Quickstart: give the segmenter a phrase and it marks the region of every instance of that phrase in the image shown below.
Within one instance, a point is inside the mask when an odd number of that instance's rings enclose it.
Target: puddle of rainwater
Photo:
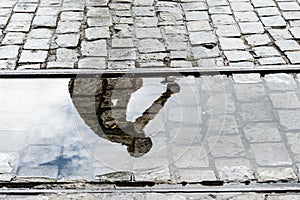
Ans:
[[[93,180],[101,174],[109,174],[115,172],[124,172],[126,181],[132,179],[130,173],[134,173],[136,180],[171,180],[171,167],[182,168],[209,167],[209,156],[236,154],[235,156],[245,156],[245,151],[243,147],[237,146],[232,147],[237,151],[223,153],[218,140],[223,136],[239,141],[246,136],[239,130],[249,122],[257,123],[255,117],[280,126],[279,122],[274,115],[265,84],[260,84],[259,93],[254,100],[250,98],[257,93],[257,84],[246,84],[244,89],[233,83],[232,79],[221,76],[196,78],[188,75],[188,77],[148,78],[87,78],[65,79],[0,79],[0,113],[0,152],[14,152],[19,155],[18,161],[14,168],[14,173],[21,176],[50,176],[55,179],[71,180],[78,179]],[[260,102],[264,98],[264,108],[262,112],[255,108]],[[226,145],[226,137],[222,144]],[[228,145],[236,145],[229,142]],[[47,173],[41,173],[46,169]]]

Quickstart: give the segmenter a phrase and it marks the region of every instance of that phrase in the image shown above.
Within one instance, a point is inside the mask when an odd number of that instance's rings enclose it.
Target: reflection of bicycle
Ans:
[[[178,93],[180,89],[179,85],[173,81],[165,82],[168,85],[166,91],[160,95],[160,97],[155,100],[150,107],[145,110],[140,117],[139,117],[133,122],[126,121],[126,109],[132,93],[142,87],[142,79],[138,78],[122,78],[118,79],[114,78],[100,79],[92,78],[90,79],[85,79],[80,85],[81,81],[76,79],[70,81],[70,86],[69,90],[75,106],[77,110],[87,125],[89,125],[94,132],[99,136],[113,142],[120,143],[127,146],[127,151],[134,157],[139,157],[149,152],[152,147],[152,142],[150,137],[146,137],[144,131],[145,126],[155,117],[165,104],[172,94]],[[86,88],[88,84],[87,81],[96,82],[91,85],[97,85],[98,89],[93,90],[98,92],[94,94],[94,98],[89,99],[95,101],[95,110],[96,116],[93,121],[87,117],[87,113],[83,104],[87,104],[90,102],[80,101],[80,98],[84,99],[84,95],[79,95],[73,96],[72,93],[74,89],[73,87],[79,87]],[[121,101],[122,106],[118,106],[118,103],[114,103],[115,99],[112,99],[112,93],[119,94],[117,102]],[[130,85],[133,87],[121,88],[125,85]],[[95,118],[97,121],[97,129],[95,126]],[[83,92],[85,94],[85,90],[78,90]],[[74,84],[75,80],[79,83]]]

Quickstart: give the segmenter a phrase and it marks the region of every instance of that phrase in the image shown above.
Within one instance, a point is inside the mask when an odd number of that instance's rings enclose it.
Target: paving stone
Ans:
[[[285,129],[290,130],[296,130],[300,129],[300,125],[299,118],[300,120],[300,115],[298,110],[278,110],[277,112],[279,117],[279,121],[280,125],[284,127]]]
[[[300,7],[298,3],[296,2],[278,2],[278,5],[281,10],[286,11],[291,11],[300,10]]]
[[[219,38],[220,46],[221,49],[224,50],[231,50],[242,49],[246,49],[247,47],[244,43],[242,39],[238,38],[221,38],[223,37]]]
[[[136,27],[157,27],[158,22],[158,18],[154,17],[137,17],[135,18],[135,22],[134,22]]]
[[[184,26],[180,25],[181,26],[164,26],[164,28],[165,34],[170,35],[176,35],[174,34],[182,35],[187,34],[186,29]]]
[[[242,158],[237,158],[229,159],[225,158],[221,158],[219,159],[215,159],[215,164],[217,169],[220,176],[220,179],[225,181],[226,182],[234,182],[247,181],[255,179],[254,177],[254,173],[251,167],[249,160]]]
[[[17,4],[16,4],[13,10],[14,12],[18,12],[33,13],[36,11],[38,4],[34,3],[19,3]]]
[[[59,47],[77,47],[79,42],[80,36],[79,34],[64,34],[62,35],[56,35],[55,40],[55,41]]]
[[[0,49],[0,59],[16,59],[19,53],[20,46],[14,45],[10,45],[6,46],[1,46]]]
[[[234,84],[235,93],[237,101],[244,102],[253,102],[266,101],[267,99],[266,92],[264,86],[261,84]]]
[[[1,6],[0,16],[10,16],[11,14],[11,10],[12,12],[11,8],[5,8]]]
[[[82,58],[84,59],[80,59],[78,63],[78,68],[81,69],[106,69],[106,63],[104,58]]]
[[[296,93],[297,92],[283,92],[281,93],[271,93],[269,94],[274,108],[300,108],[300,102],[298,97]]]
[[[195,125],[202,124],[201,113],[201,108],[198,108],[188,107],[184,109],[177,107],[169,110],[168,119],[169,120],[176,123],[181,122],[183,123],[181,124]]]
[[[112,19],[109,17],[105,17],[107,18],[88,18],[87,21],[88,27],[108,26],[112,26]]]
[[[134,49],[110,49],[109,52],[108,59],[111,60],[119,61],[122,60],[132,60],[136,59],[136,53]]]
[[[38,39],[47,38],[51,38],[51,37],[53,34],[53,30],[44,28],[36,28],[38,29],[33,29],[28,33],[27,38],[30,39],[34,39],[32,38]]]
[[[300,51],[295,51],[297,52],[285,52],[285,53],[292,64],[300,64]]]
[[[25,165],[28,167],[37,167],[40,165],[44,165],[49,167],[49,166],[51,162],[55,163],[59,157],[61,152],[61,148],[60,146],[50,145],[38,146],[40,145],[28,145],[24,150],[22,154],[22,157],[20,157],[20,164],[21,166]]]
[[[264,33],[264,29],[263,25],[259,22],[240,22],[239,25],[241,29],[241,32],[244,34],[255,34]]]
[[[203,47],[201,46],[194,46],[196,47],[192,47],[192,51],[194,56],[194,58],[199,59],[205,58],[218,57],[220,55],[220,51],[217,47],[211,48],[213,49]]]
[[[266,58],[261,58],[258,60],[260,65],[273,65],[282,64],[286,64],[286,61],[281,57],[268,57]]]
[[[256,9],[258,14],[260,17],[267,16],[272,16],[279,15],[281,14],[278,8],[276,7],[261,7],[263,8],[258,8]]]
[[[276,46],[282,51],[287,51],[300,50],[300,46],[296,41],[292,40],[278,40],[276,41],[275,42]]]
[[[231,7],[233,11],[249,11],[254,10],[254,9],[250,2],[231,2]]]
[[[155,16],[154,8],[152,7],[132,7],[133,16],[144,16],[151,17]]]
[[[226,5],[228,6],[220,6],[210,7],[209,9],[209,13],[212,14],[232,14],[232,10],[231,10],[230,6]]]
[[[47,51],[39,51],[23,50],[20,57],[19,62],[20,63],[41,63],[45,62],[47,57],[48,53]]]
[[[300,26],[300,20],[290,20],[289,23],[291,27],[296,27]]]
[[[268,7],[275,6],[277,5],[273,2],[275,1],[269,0],[262,1],[258,0],[252,0],[252,2],[254,6],[254,7],[258,8],[261,7]]]
[[[53,7],[38,7],[37,12],[36,10],[36,15],[39,15],[44,16],[42,15],[48,16],[52,16],[50,15],[54,16],[58,15],[60,11],[60,8],[59,7],[55,7],[51,6]]]
[[[289,31],[286,29],[268,29],[268,31],[272,37],[276,40],[282,40],[291,39],[293,38]]]
[[[56,51],[56,60],[59,61],[76,62],[78,59],[79,55],[76,51],[76,50],[69,49],[65,48],[58,48]]]
[[[286,91],[291,90],[296,90],[297,88],[296,82],[295,81],[292,75],[288,74],[279,73],[277,74],[273,74],[265,75],[264,78],[265,82],[266,80],[267,85],[270,90],[282,90]]]
[[[70,11],[70,12],[68,11],[64,11],[66,12],[62,12],[60,16],[60,20],[63,21],[80,21],[82,20],[84,15],[83,16],[83,12],[76,12]]]
[[[177,145],[173,147],[171,151],[172,153],[173,164],[178,168],[192,168],[209,167],[208,155],[206,151],[203,147],[199,146],[188,146],[190,147],[184,146],[177,146]]]
[[[233,157],[244,156],[245,154],[245,150],[241,139],[239,135],[221,136],[223,135],[219,136],[208,136],[207,139],[209,147],[209,150],[213,157]]]
[[[9,17],[1,17],[0,15],[0,28],[2,28],[6,27],[7,24],[9,20]]]
[[[248,73],[246,74],[233,74],[233,79],[235,83],[258,83],[262,82],[261,77],[262,76],[258,73]]]
[[[282,140],[280,133],[276,124],[274,123],[263,123],[259,122],[257,123],[248,123],[243,129],[244,132],[247,140],[251,143],[260,142],[273,142],[278,141],[278,142]]]
[[[112,39],[112,47],[114,48],[118,47],[116,48],[127,48],[134,47],[133,40],[134,39],[129,38],[119,39],[115,38],[117,39]]]
[[[41,64],[27,64],[23,65],[19,65],[17,69],[17,70],[21,70],[36,69],[41,69]]]
[[[207,4],[204,2],[193,2],[189,3],[183,3],[181,4],[183,8],[184,11],[195,11],[200,10],[200,11],[204,10],[208,10]]]
[[[207,12],[201,11],[188,11],[190,12],[185,12],[187,22],[188,21],[196,21],[200,20],[201,21],[205,20],[209,20],[209,16]]]
[[[19,22],[30,23],[33,18],[33,14],[25,13],[15,13],[11,16],[10,21],[11,22]]]
[[[280,56],[280,54],[274,47],[268,46],[264,47],[266,46],[260,46],[262,47],[257,47],[253,48],[255,55],[259,57],[273,57]]]
[[[101,7],[90,7],[88,8],[87,17],[109,17],[110,15],[109,8]]]
[[[188,21],[187,23],[187,27],[188,31],[192,32],[203,31],[211,31],[212,29],[211,25],[210,25],[209,21],[205,20],[201,20],[203,21]]]
[[[287,20],[299,20],[300,18],[300,11],[288,11],[286,12],[282,12],[283,17]]]
[[[81,22],[71,21],[73,22],[59,22],[56,29],[56,33],[60,34],[69,33],[78,33],[80,30]]]
[[[291,150],[294,154],[300,154],[300,149],[299,144],[298,146],[300,140],[300,136],[299,132],[293,133],[288,133],[290,132],[286,133],[287,141],[289,146]]]
[[[187,61],[176,60],[172,60],[170,66],[171,67],[178,68],[176,67],[181,68],[188,68],[193,67],[191,62]]]
[[[108,69],[128,69],[135,68],[135,62],[133,61],[109,61],[108,64]]]
[[[243,121],[248,122],[253,122],[268,121],[272,121],[274,118],[272,111],[272,107],[271,107],[270,103],[266,102],[264,103],[243,103],[238,106],[239,110],[239,113],[242,118]]]
[[[269,35],[263,34],[255,34],[247,36],[246,35],[245,39],[249,45],[253,46],[257,46],[266,45],[270,43],[271,43],[271,41],[269,37],[267,36]]]
[[[159,28],[135,28],[136,37],[139,38],[143,39],[148,38],[162,38],[162,36]]]
[[[12,173],[13,171],[16,167],[18,163],[18,157],[17,153],[11,152],[0,152],[0,173],[3,174],[8,173]]]
[[[8,32],[28,32],[30,29],[30,25],[29,23],[19,22],[12,22],[8,24],[5,30]]]
[[[251,54],[247,51],[224,51],[224,53],[226,57],[229,61],[253,61],[253,58]]]
[[[251,151],[254,155],[257,164],[261,166],[275,166],[292,165],[293,163],[288,152],[283,143],[261,143],[257,144],[250,144],[250,147]]]
[[[62,11],[84,11],[84,2],[75,2],[69,1],[71,2],[64,2],[62,7]]]
[[[52,62],[48,62],[47,65],[47,69],[73,69],[74,67],[74,62],[65,62],[67,61],[59,62],[56,61]]]
[[[57,23],[57,16],[35,16],[33,20],[32,25],[34,28],[43,27],[41,28],[47,27],[52,28],[56,27]]]
[[[191,32],[190,35],[190,40],[192,45],[207,44],[212,43],[216,43],[216,39],[215,35],[211,32]]]
[[[297,200],[298,196],[299,195],[289,194],[285,194],[283,195],[275,195],[277,196],[273,195],[269,195],[268,197],[268,200]]]
[[[23,166],[18,168],[18,179],[30,181],[35,181],[33,180],[39,181],[44,180],[56,180],[57,178],[58,170],[58,166],[54,165],[49,165],[51,166],[43,166],[31,167],[27,167]]]
[[[186,59],[188,57],[188,53],[185,51],[171,51],[170,54],[170,58],[173,59]]]
[[[107,56],[106,47],[106,41],[104,40],[98,40],[96,41],[91,42],[83,41],[81,44],[81,51],[82,55],[87,56]]]
[[[216,28],[216,34],[220,37],[238,37],[242,34],[241,33],[237,25],[221,25]]]
[[[215,15],[211,15],[212,21],[215,26],[220,25],[236,24],[236,23],[233,17],[230,15],[214,14]]]
[[[15,69],[16,65],[16,61],[12,60],[0,60],[0,69],[4,70],[11,69]]]
[[[110,36],[109,28],[107,27],[95,27],[91,28],[87,28],[85,31],[85,36],[87,39],[88,40],[92,40],[104,38],[109,38]]]
[[[286,25],[286,21],[280,16],[271,16],[269,17],[262,17],[260,18],[263,24],[268,27],[285,27]]]
[[[203,169],[204,170],[198,169],[181,169],[179,170],[178,171],[178,177],[177,177],[179,182],[185,182],[189,183],[193,182],[210,181],[214,181],[218,179],[216,177],[213,170],[209,170]]]
[[[209,121],[209,125],[207,129],[207,133],[205,134],[212,135],[225,135],[236,134],[239,132],[238,129],[239,127],[236,120],[236,117],[227,113],[223,116],[219,115],[220,116],[213,116]]]
[[[283,180],[287,181],[286,180],[292,181],[293,180],[297,180],[297,177],[293,169],[291,168],[282,168],[284,167],[278,168],[274,168],[259,168],[257,169],[257,173],[256,175],[259,182],[278,181]]]
[[[24,44],[24,42],[26,34],[24,33],[8,32],[5,36],[2,42],[2,44],[9,45]]]
[[[249,12],[234,12],[235,18],[236,16],[237,21],[242,22],[258,22],[259,20],[259,19],[254,11],[249,11],[251,12],[247,11]]]
[[[139,54],[140,59],[145,60],[164,60],[167,56],[168,58],[168,54],[166,53],[147,53],[145,54]]]
[[[166,182],[171,180],[170,175],[169,165],[164,165],[164,167],[156,167],[149,170],[149,169],[146,170],[142,168],[136,171],[136,169],[134,169],[134,177],[135,181],[153,181],[153,180],[157,182]],[[168,159],[154,159],[156,163],[162,163],[161,160],[166,161],[168,161]],[[143,167],[145,167],[145,163],[149,164],[149,160],[146,161],[148,162],[142,162]]]
[[[249,61],[242,61],[240,62],[229,62],[229,66],[234,67],[252,67],[253,68],[254,67],[254,63]]]
[[[144,39],[139,41],[139,48],[138,48],[141,53],[148,53],[161,52],[165,51],[165,47],[163,43],[156,39]]]
[[[154,2],[154,0],[141,0],[143,1],[134,0],[133,5],[136,6],[152,6]]]
[[[46,50],[50,48],[50,40],[48,39],[27,39],[24,46],[24,49],[29,49],[42,50]]]

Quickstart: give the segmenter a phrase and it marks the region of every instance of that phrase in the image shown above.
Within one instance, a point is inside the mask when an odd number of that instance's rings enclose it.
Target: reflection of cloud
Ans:
[[[134,122],[135,121],[137,117],[141,116],[146,109],[150,107],[155,100],[166,90],[166,86],[162,85],[161,82],[165,79],[159,78],[154,78],[148,79],[150,78],[144,78],[143,81],[143,86],[132,94],[127,107],[126,118],[127,122],[128,121]]]

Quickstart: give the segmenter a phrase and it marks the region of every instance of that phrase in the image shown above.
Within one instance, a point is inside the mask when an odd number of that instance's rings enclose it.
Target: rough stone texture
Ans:
[[[275,181],[285,180],[292,181],[297,180],[297,177],[293,169],[291,168],[284,168],[280,167],[282,168],[258,168],[256,174],[258,181],[262,182]]]
[[[298,42],[299,38],[300,16],[299,3],[295,1],[280,1],[276,4],[270,0],[263,2],[257,0],[229,1],[222,0],[215,2],[198,0],[192,1],[186,0],[182,2],[164,2],[149,0],[140,2],[127,0],[118,2],[83,0],[77,2],[65,0],[48,2],[32,0],[24,2],[2,3],[0,17],[0,25],[1,47],[5,48],[9,45],[25,45],[19,53],[28,50],[47,51],[49,56],[39,65],[43,68],[47,66],[47,62],[62,61],[56,58],[55,52],[56,48],[67,48],[78,53],[78,59],[67,60],[67,62],[73,62],[73,66],[78,67],[79,59],[83,59],[87,56],[99,56],[104,57],[109,69],[121,69],[128,68],[127,62],[114,64],[109,63],[113,61],[122,61],[111,59],[107,52],[114,51],[114,55],[124,55],[123,47],[136,54],[130,58],[134,65],[130,64],[130,68],[139,67],[174,67],[178,68],[199,67],[252,67],[262,65],[296,65],[300,63],[299,58],[300,48]],[[163,53],[168,55],[162,59],[158,59],[139,54]],[[16,67],[7,67],[1,69],[17,69],[21,63],[18,57],[9,58],[15,61]],[[104,44],[97,43],[100,39]],[[279,48],[279,51],[275,50],[275,46]],[[102,49],[102,53],[99,53],[98,49]]]
[[[253,153],[255,157],[257,164],[261,166],[275,166],[292,165],[292,161],[290,156],[288,152],[283,143],[262,143],[260,144],[251,144],[250,146]],[[268,148],[265,147],[268,146]]]

